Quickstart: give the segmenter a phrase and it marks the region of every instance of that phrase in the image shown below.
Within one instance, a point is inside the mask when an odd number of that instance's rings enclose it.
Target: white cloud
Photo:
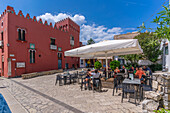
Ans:
[[[113,27],[112,29],[108,29],[107,27],[102,26],[98,26],[94,24],[92,25],[87,25],[83,24],[81,27],[81,31],[80,38],[81,38],[80,40],[85,44],[87,41],[88,40],[91,38],[96,42],[98,42],[104,40],[113,40],[114,35],[117,35],[121,33],[122,32],[124,31],[119,27]]]
[[[87,39],[88,41],[91,37],[95,42],[97,42],[105,40],[113,40],[114,35],[116,35],[120,34],[125,31],[131,30],[135,30],[135,28],[128,28],[114,27],[110,29],[102,25],[98,25],[94,24],[90,25],[85,24],[86,22],[85,16],[77,14],[76,14],[73,16],[69,14],[63,13],[58,13],[57,15],[53,15],[50,13],[45,13],[45,14],[38,16],[37,17],[38,21],[40,18],[44,21],[47,20],[48,22],[52,22],[54,25],[54,23],[59,21],[68,17],[70,18],[78,24],[80,25],[80,41],[82,41],[84,45],[85,43],[86,45]]]
[[[76,14],[73,16],[70,15],[65,13],[60,13],[57,15],[53,15],[50,13],[45,13],[45,14],[38,16],[37,17],[38,20],[41,18],[43,21],[46,20],[49,22],[52,22],[54,25],[54,23],[59,21],[68,17],[70,18],[78,24],[80,25],[84,23],[86,23],[85,18],[84,16]]]

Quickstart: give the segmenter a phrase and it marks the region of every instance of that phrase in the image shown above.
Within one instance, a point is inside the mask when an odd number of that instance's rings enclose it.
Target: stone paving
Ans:
[[[102,93],[97,92],[93,93],[92,91],[84,90],[86,91],[81,91],[80,89],[80,85],[76,83],[75,85],[71,84],[72,85],[67,85],[59,86],[58,83],[55,87],[54,83],[55,84],[56,75],[55,74],[53,75],[43,76],[24,80],[20,78],[4,79],[4,80],[0,82],[0,86],[6,86],[7,88],[14,97],[28,112],[33,113],[65,113],[80,112],[101,113],[140,113],[142,112],[141,105],[136,106],[135,104],[129,103],[127,99],[126,100],[125,98],[123,103],[121,103],[121,96],[118,96],[118,92],[115,96],[112,96],[112,89],[107,89],[107,91],[105,92],[100,92]]]

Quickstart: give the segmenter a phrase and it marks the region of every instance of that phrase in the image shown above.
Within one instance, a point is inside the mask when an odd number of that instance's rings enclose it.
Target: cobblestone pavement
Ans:
[[[24,80],[20,78],[6,79],[0,82],[0,86],[6,86],[7,88],[22,106],[24,106],[27,111],[31,113],[70,113],[75,112],[80,113],[78,112],[109,113],[137,113],[142,112],[141,106],[140,105],[136,106],[135,104],[129,103],[127,99],[126,100],[125,98],[123,103],[121,103],[121,96],[118,96],[118,92],[115,96],[112,96],[112,89],[106,89],[109,91],[105,92],[101,92],[101,93],[97,92],[93,93],[92,91],[85,90],[87,91],[81,91],[80,89],[80,85],[76,83],[75,85],[71,84],[72,85],[67,85],[59,86],[58,83],[55,87],[54,83],[55,84],[56,75],[55,74],[53,75],[43,76]]]

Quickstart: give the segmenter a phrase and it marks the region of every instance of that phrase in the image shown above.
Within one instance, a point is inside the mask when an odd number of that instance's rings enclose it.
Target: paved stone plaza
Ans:
[[[85,90],[87,91],[81,91],[80,89],[80,85],[76,83],[75,85],[71,84],[72,85],[67,85],[59,86],[58,83],[55,87],[54,83],[55,85],[56,74],[52,75],[42,76],[38,77],[29,79],[14,78],[10,79],[1,78],[0,87],[6,87],[2,89],[7,89],[16,100],[24,107],[27,112],[32,113],[70,113],[75,112],[80,113],[78,112],[103,113],[137,113],[142,112],[141,106],[140,105],[136,106],[135,104],[131,103],[129,103],[127,99],[124,99],[124,103],[121,103],[121,96],[118,96],[118,92],[115,96],[112,96],[112,89],[104,89],[107,91],[101,93],[97,92],[93,93],[92,91]],[[0,92],[1,94],[1,89]]]

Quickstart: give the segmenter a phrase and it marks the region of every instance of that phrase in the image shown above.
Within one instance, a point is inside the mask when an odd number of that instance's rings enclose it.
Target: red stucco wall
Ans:
[[[19,15],[15,13],[16,12],[12,9],[9,10],[14,12],[10,12],[6,13],[4,23],[4,28],[7,28],[5,32],[4,46],[5,52],[5,72],[4,76],[8,78],[7,69],[8,67],[7,62],[7,58],[16,59],[16,61],[12,61],[12,77],[22,75],[20,74],[26,73],[37,72],[51,70],[58,69],[58,58],[57,54],[59,51],[58,52],[58,47],[62,47],[62,68],[65,68],[65,65],[66,61],[69,65],[70,69],[74,63],[75,65],[79,64],[79,58],[72,58],[68,57],[64,58],[64,51],[74,48],[79,47],[79,35],[80,27],[76,24],[70,19],[68,18],[58,23],[56,23],[57,29],[54,28],[49,25],[46,25],[42,23],[35,21],[32,20],[34,19],[26,18],[30,15],[28,13],[26,17],[21,16],[22,12],[20,10]],[[36,44],[35,45],[35,51],[36,49],[35,58],[35,62],[34,64],[30,64],[30,58],[29,53],[30,47],[30,43]],[[26,41],[19,41],[18,38],[18,34],[17,30],[18,28],[25,29],[26,33],[25,37]],[[51,50],[50,47],[50,37],[55,38],[56,38],[56,40],[57,50]],[[25,62],[27,67],[23,68],[16,68],[16,62]],[[74,43],[75,43],[74,47],[71,47],[70,42],[70,35],[74,36]],[[60,31],[58,27],[62,25],[72,26],[64,29],[66,30],[64,32],[62,28]],[[14,54],[13,58],[12,56],[11,58],[10,54]],[[9,47],[5,46],[9,43]],[[0,62],[2,61],[0,57]],[[1,62],[0,66],[3,64]],[[3,20],[1,19],[0,23]],[[41,55],[41,57],[38,56]]]

